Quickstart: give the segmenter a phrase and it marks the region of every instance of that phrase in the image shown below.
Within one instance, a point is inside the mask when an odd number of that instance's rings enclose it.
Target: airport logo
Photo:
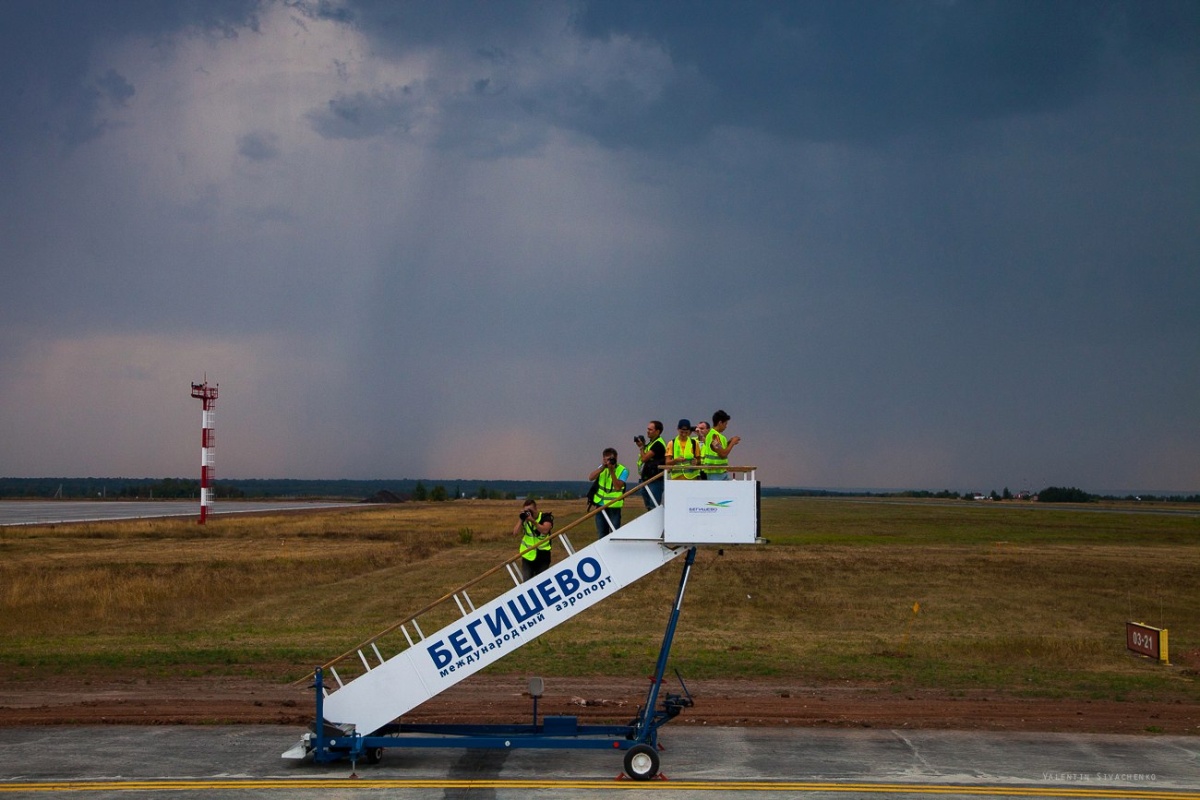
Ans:
[[[733,500],[723,500],[719,501],[707,501],[705,505],[701,506],[691,506],[687,509],[689,514],[710,514],[717,513],[723,509],[731,509]]]

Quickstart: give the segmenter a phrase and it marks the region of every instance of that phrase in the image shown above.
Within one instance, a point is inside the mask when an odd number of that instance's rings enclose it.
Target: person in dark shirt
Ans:
[[[663,424],[660,420],[652,420],[648,423],[646,436],[635,436],[635,443],[639,449],[638,463],[640,481],[644,482],[660,473],[666,462],[666,447],[662,438]],[[663,492],[663,483],[661,479],[642,488],[643,500],[648,510],[661,505]]]

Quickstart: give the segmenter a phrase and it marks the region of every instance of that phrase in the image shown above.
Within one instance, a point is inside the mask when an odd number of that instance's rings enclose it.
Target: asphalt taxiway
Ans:
[[[937,797],[1120,798],[1127,800],[1200,800],[1200,737],[1138,736],[890,730],[874,729],[686,728],[662,730],[661,770],[666,779],[641,783],[619,778],[623,763],[620,751],[388,749],[378,765],[316,764],[284,760],[279,755],[298,740],[302,729],[274,726],[54,727],[0,728],[0,799],[68,796],[90,798],[239,798],[262,797],[345,798],[577,798],[610,796],[672,798],[920,798]]]

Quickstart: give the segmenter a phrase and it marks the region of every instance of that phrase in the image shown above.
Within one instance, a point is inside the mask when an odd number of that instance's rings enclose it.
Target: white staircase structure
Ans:
[[[665,480],[663,503],[601,539],[575,551],[563,534],[593,515],[588,515],[555,535],[569,555],[536,577],[522,584],[513,559],[324,666],[326,696],[323,703],[324,721],[367,736],[443,691],[675,559],[693,544],[754,544],[758,534],[758,485],[752,467],[729,468],[744,480],[718,481]],[[477,608],[466,591],[486,576],[504,570],[516,585]],[[422,634],[418,617],[452,597],[461,616],[429,635]],[[402,632],[401,650],[385,658],[379,647],[385,635]],[[640,503],[637,488],[625,494]],[[343,678],[337,670],[356,675]]]

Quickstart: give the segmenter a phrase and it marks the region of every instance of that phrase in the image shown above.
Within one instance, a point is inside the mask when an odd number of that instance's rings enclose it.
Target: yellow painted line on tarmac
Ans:
[[[1080,798],[1094,800],[1200,800],[1200,792],[1124,788],[941,784],[761,781],[688,781],[660,780],[641,782],[626,780],[488,780],[323,778],[316,779],[133,780],[88,781],[0,782],[0,793],[32,792],[53,793],[100,791],[186,791],[194,790],[251,791],[290,789],[501,789],[538,789],[610,791],[624,789],[678,791],[829,792],[871,794],[902,794],[1050,798]]]

